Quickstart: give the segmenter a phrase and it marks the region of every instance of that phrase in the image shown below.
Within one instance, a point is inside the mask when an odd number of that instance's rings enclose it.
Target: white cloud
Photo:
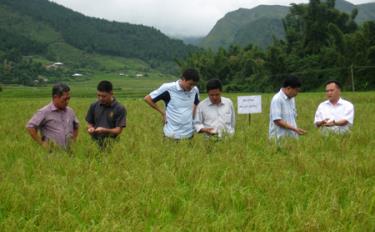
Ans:
[[[288,5],[293,2],[297,3],[308,2],[308,0],[212,0],[120,0],[52,0],[55,2],[82,13],[88,16],[92,16],[122,22],[127,22],[137,24],[141,24],[154,27],[169,35],[196,36],[206,35],[212,28],[219,19],[229,12],[241,8],[252,8],[260,4],[269,5]],[[358,4],[372,1],[374,0],[352,0],[351,3]]]

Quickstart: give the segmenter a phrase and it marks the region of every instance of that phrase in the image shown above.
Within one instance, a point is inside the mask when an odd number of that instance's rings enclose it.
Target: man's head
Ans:
[[[61,83],[57,83],[59,84],[55,84],[52,89],[52,97],[53,103],[57,109],[64,110],[67,106],[69,102],[70,98],[70,89],[68,85]]]
[[[112,103],[113,95],[113,87],[111,82],[106,80],[100,81],[97,87],[97,96],[100,103],[105,105],[109,105]]]
[[[221,99],[222,85],[221,81],[217,79],[212,79],[207,82],[206,88],[208,95],[209,98],[212,104],[217,104],[221,103]]]
[[[195,86],[196,86],[199,80],[199,73],[194,69],[186,69],[183,73],[181,78],[180,85],[184,91],[189,91]]]
[[[283,87],[284,92],[287,96],[288,98],[292,98],[298,95],[299,90],[300,92],[301,82],[297,77],[290,75],[284,80]]]
[[[331,81],[326,82],[326,94],[327,98],[330,102],[335,103],[340,99],[341,89],[341,85],[338,81],[334,80],[329,80]]]

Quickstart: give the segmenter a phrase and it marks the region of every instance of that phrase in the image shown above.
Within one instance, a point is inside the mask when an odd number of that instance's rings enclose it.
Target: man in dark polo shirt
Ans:
[[[117,102],[113,95],[113,87],[111,82],[104,80],[99,83],[97,87],[97,93],[98,101],[94,102],[90,107],[87,113],[86,120],[88,124],[88,132],[94,140],[96,140],[101,148],[106,147],[110,141],[116,137],[121,134],[122,130],[126,125],[126,110],[124,106]]]

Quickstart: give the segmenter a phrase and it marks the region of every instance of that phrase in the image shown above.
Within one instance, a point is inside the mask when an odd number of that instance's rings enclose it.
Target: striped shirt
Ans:
[[[285,136],[294,137],[298,137],[297,133],[291,130],[280,127],[275,124],[274,121],[282,119],[292,126],[297,128],[296,120],[297,114],[295,103],[295,98],[288,98],[286,94],[281,89],[278,93],[274,95],[271,101],[270,110],[269,134],[269,139],[274,138],[278,139]]]
[[[40,130],[42,137],[42,141],[51,140],[62,147],[66,149],[69,144],[69,142],[73,135],[74,130],[78,128],[79,122],[73,110],[69,107],[67,107],[63,110],[58,109],[52,102],[44,107],[38,110],[28,122],[26,126],[28,128],[35,128]]]

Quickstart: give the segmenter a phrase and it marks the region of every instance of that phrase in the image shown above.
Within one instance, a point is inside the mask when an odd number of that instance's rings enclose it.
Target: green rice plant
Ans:
[[[110,76],[101,76],[86,85],[72,83],[72,97],[70,105],[75,111],[81,123],[79,138],[69,153],[61,151],[47,152],[30,139],[25,129],[25,124],[35,111],[50,101],[48,89],[35,90],[33,97],[21,97],[21,92],[32,93],[32,89],[19,89],[16,96],[12,96],[9,88],[0,94],[0,152],[0,231],[161,231],[327,231],[375,231],[375,123],[371,116],[375,113],[375,93],[344,93],[345,97],[354,103],[356,113],[352,133],[344,136],[323,137],[312,123],[317,104],[324,100],[324,93],[302,93],[297,96],[298,117],[297,123],[309,132],[298,140],[287,140],[279,147],[268,140],[268,129],[270,94],[262,95],[263,113],[252,115],[250,124],[248,115],[238,115],[235,136],[218,141],[208,140],[201,134],[196,134],[192,140],[176,142],[163,139],[161,117],[144,103],[142,97],[161,83],[164,79],[150,80],[140,85],[137,81],[114,79],[115,86],[122,88],[117,98],[128,109],[127,124],[119,140],[110,151],[101,152],[85,131],[85,115],[90,103],[95,100],[95,85],[100,78],[110,79]],[[238,94],[225,94],[235,102]],[[134,89],[132,97],[126,95]]]

